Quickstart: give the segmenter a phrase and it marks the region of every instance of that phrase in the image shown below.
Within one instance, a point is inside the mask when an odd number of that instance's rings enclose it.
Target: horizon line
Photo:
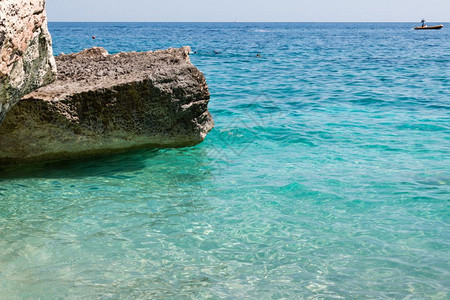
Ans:
[[[420,21],[54,21],[48,20],[48,22],[59,23],[365,23],[369,24],[374,23],[420,23]],[[450,21],[433,21],[428,23],[450,23]]]

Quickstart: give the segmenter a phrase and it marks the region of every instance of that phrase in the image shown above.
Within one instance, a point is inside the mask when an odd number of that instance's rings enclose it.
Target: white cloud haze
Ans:
[[[143,21],[154,22],[231,22],[235,21],[246,22],[375,22],[418,22],[421,18],[425,18],[430,22],[441,22],[450,21],[450,0],[305,0],[224,0],[220,1],[212,0],[124,0],[47,0],[47,9],[50,21],[131,21],[139,22]]]

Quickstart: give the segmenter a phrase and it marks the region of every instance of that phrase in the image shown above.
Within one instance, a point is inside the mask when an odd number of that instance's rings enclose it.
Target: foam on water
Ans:
[[[90,46],[103,46],[111,53],[122,51],[140,51],[188,45],[196,52],[190,59],[205,73],[212,95],[210,108],[217,125],[203,144],[193,148],[142,151],[96,159],[38,165],[2,172],[0,181],[0,298],[163,298],[312,298],[448,298],[450,282],[449,270],[450,118],[450,32],[446,29],[434,32],[414,32],[411,24],[264,24],[78,23],[51,23],[55,53],[77,51]]]

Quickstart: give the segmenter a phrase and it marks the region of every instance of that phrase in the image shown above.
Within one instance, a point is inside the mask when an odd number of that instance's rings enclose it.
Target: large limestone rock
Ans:
[[[0,123],[1,123],[7,111],[25,95],[33,90],[54,80],[56,72],[54,58],[52,53],[51,38],[47,28],[47,22],[45,10],[45,0],[0,0]]]
[[[0,128],[0,166],[10,164],[81,157],[122,151],[133,148],[152,147],[177,147],[190,146],[200,143],[213,126],[213,121],[207,107],[210,96],[204,75],[192,65],[189,59],[189,47],[140,53],[133,52],[110,55],[102,48],[96,48],[85,50],[77,54],[61,55],[56,58],[58,70],[58,80],[31,93],[11,109]]]

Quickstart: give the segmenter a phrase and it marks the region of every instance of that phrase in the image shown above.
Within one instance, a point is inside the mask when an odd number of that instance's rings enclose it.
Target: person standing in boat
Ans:
[[[422,27],[426,27],[426,23],[425,19],[423,19],[421,20],[422,26]]]

